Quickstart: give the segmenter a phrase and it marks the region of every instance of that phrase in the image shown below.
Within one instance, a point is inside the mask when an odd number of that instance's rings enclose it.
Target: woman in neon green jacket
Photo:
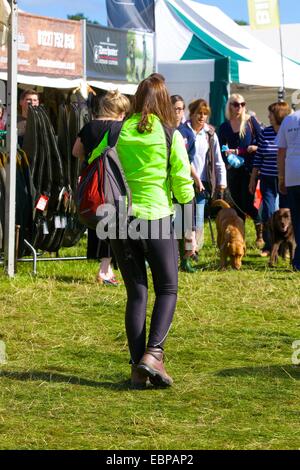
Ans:
[[[129,242],[132,254],[131,262],[124,256],[122,240],[111,240],[111,245],[116,257],[127,291],[126,322],[126,330],[131,357],[132,371],[131,379],[133,387],[144,387],[149,380],[155,386],[170,386],[173,380],[166,372],[163,362],[163,346],[171,325],[176,305],[178,285],[178,246],[174,235],[173,218],[174,209],[172,199],[174,195],[180,204],[191,204],[194,196],[193,184],[190,173],[190,166],[182,135],[176,130],[170,133],[170,128],[175,126],[173,108],[164,82],[159,75],[154,74],[141,82],[134,97],[131,114],[123,125],[117,144],[117,150],[132,196],[132,215],[129,230]],[[146,344],[146,313],[148,289],[145,260],[147,260],[151,270],[156,298],[152,314],[150,330]],[[191,215],[191,224],[185,236],[187,255],[193,255],[194,249]],[[166,135],[172,136],[171,145],[167,145]]]

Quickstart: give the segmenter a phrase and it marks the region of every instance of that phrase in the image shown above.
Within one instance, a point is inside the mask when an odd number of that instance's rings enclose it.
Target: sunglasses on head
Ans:
[[[243,107],[247,106],[246,105],[246,103],[244,102],[238,103],[240,102],[232,102],[231,105],[236,108]]]

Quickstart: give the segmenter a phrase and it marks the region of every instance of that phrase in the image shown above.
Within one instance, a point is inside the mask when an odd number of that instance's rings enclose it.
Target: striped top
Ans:
[[[258,144],[258,148],[254,158],[253,167],[259,169],[261,175],[266,176],[272,176],[276,177],[278,175],[277,164],[277,157],[278,147],[275,143],[275,139],[277,136],[277,134],[272,126],[268,126],[262,130],[259,139]]]

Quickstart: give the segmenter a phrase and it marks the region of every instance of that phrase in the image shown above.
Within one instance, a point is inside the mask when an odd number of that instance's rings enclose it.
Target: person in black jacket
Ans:
[[[83,127],[79,133],[73,148],[73,155],[83,160],[86,164],[90,164],[108,145],[112,146],[116,143],[125,115],[129,110],[130,104],[128,98],[117,91],[109,91],[103,98],[97,100],[94,109],[94,119]],[[98,239],[95,231],[88,229],[88,240],[87,255],[88,259],[101,259],[99,270],[96,279],[100,284],[117,286],[118,282],[116,279],[111,266],[112,254],[108,240],[104,242]]]

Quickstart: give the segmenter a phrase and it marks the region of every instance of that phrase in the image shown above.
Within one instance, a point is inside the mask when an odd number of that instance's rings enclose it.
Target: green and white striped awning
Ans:
[[[223,77],[215,75],[221,71],[224,75],[225,68],[219,66],[215,68],[215,62],[223,59],[227,60],[228,82],[259,86],[280,87],[282,83],[281,57],[278,53],[253,37],[218,8],[189,0],[157,0],[156,7],[157,56],[159,65],[176,62],[191,61],[212,61],[210,75],[202,76],[203,81],[210,79],[210,81],[219,80]],[[286,81],[286,88],[298,89],[300,81],[300,69],[299,65],[285,57],[284,62]]]

